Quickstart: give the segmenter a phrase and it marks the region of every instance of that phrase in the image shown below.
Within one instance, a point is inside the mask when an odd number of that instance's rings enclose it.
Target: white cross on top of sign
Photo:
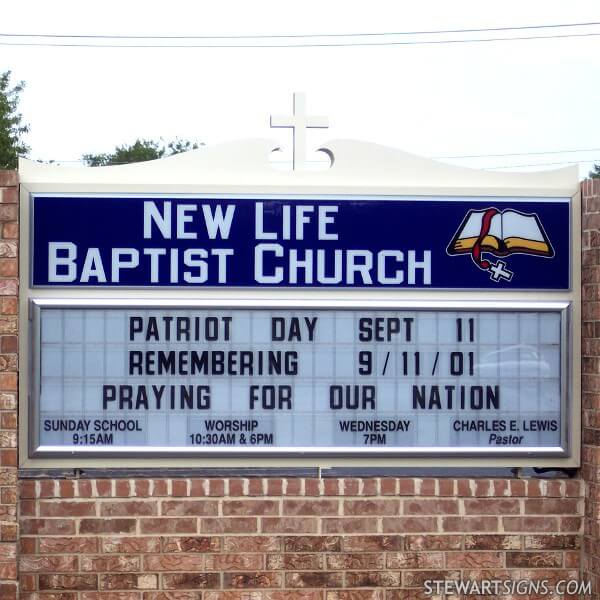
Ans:
[[[293,169],[295,170],[304,168],[306,161],[306,129],[311,128],[328,128],[328,121],[327,117],[321,116],[307,116],[305,93],[293,93],[293,114],[288,116],[278,115],[272,115],[270,119],[270,126],[274,128],[292,128],[293,132]]]

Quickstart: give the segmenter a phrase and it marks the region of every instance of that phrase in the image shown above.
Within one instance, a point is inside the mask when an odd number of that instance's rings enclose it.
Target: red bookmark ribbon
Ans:
[[[497,214],[499,214],[498,210],[494,208],[488,208],[483,215],[480,233],[472,249],[472,258],[476,265],[483,270],[487,270],[491,267],[491,263],[487,260],[482,258],[482,245],[484,238],[488,235],[491,225],[492,218]]]

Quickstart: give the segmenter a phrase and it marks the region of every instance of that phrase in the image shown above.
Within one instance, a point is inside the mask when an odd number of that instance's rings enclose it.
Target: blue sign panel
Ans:
[[[437,289],[570,289],[570,199],[472,198],[430,198],[377,199],[296,197],[292,199],[167,196],[131,197],[89,197],[36,195],[33,199],[33,264],[32,282],[33,286],[102,287],[321,287]]]

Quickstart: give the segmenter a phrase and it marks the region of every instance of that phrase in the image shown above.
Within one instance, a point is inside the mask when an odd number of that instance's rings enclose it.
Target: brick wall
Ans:
[[[587,577],[592,579],[595,590],[600,590],[600,179],[587,180],[582,183],[582,298],[583,306],[582,321],[582,393],[583,415],[582,419],[583,431],[582,476],[586,483],[586,497],[584,539],[584,553],[583,570]]]
[[[17,598],[17,494],[17,350],[18,259],[17,255],[18,225],[18,184],[16,171],[0,171],[0,600],[13,600]]]
[[[426,579],[461,578],[517,578],[564,579],[579,577],[582,488],[580,480],[488,479],[253,479],[173,479],[21,480],[20,485],[20,560],[21,600],[408,600],[422,597],[422,582]]]

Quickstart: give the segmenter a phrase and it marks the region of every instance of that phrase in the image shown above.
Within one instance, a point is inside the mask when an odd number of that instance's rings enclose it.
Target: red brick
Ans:
[[[510,568],[554,568],[563,566],[562,553],[558,552],[508,552],[506,556],[506,566]]]
[[[414,479],[400,479],[398,483],[398,494],[401,496],[410,496],[414,495],[415,491],[415,483]]]
[[[155,500],[143,501],[118,500],[116,501],[105,501],[100,503],[100,515],[108,517],[125,517],[150,516],[158,514],[158,504]]]
[[[565,482],[565,497],[579,497],[581,494],[581,482],[577,480],[570,480]]]
[[[436,486],[437,480],[430,478],[426,479],[420,479],[415,480],[415,494],[422,496],[434,496],[436,492]]]
[[[0,450],[0,464],[4,467],[17,467],[17,449],[11,449],[9,450]]]
[[[67,479],[64,479],[58,482],[58,494],[60,498],[73,498],[75,495],[75,482]]]
[[[376,521],[374,517],[350,517],[346,518],[325,518],[321,520],[322,532],[327,534],[334,533],[367,533],[376,531]],[[315,521],[312,531],[316,533],[316,523]]]
[[[285,499],[283,502],[283,515],[337,515],[339,504],[337,500],[323,499],[324,500],[304,499],[297,500],[295,499]]]
[[[21,528],[21,534],[26,535],[66,535],[75,534],[75,522],[71,519],[22,519],[20,524]]]
[[[284,495],[290,496],[294,496],[301,495],[301,491],[303,486],[303,480],[297,478],[295,479],[284,479]]]
[[[468,516],[470,514],[489,515],[503,515],[520,514],[520,502],[516,499],[506,499],[478,498],[476,499],[465,499],[464,502],[465,512]]]
[[[81,556],[81,572],[131,572],[140,571],[141,562],[139,557],[110,555],[108,556]]]
[[[362,488],[359,493],[363,496],[374,496],[379,495],[379,480],[376,478],[366,478],[361,480],[362,484]]]
[[[326,568],[332,570],[364,570],[368,569],[381,570],[385,567],[385,553],[333,553],[326,555]],[[304,569],[304,567],[296,567],[299,569]],[[311,567],[306,567],[306,571]],[[321,567],[312,567],[316,569]]]
[[[456,535],[411,535],[406,537],[405,544],[407,550],[456,550],[461,549],[463,537]]]
[[[564,532],[573,533],[581,531],[582,517],[560,517],[560,532]]]
[[[17,580],[17,565],[16,561],[12,560],[8,562],[0,562],[0,580]]]
[[[0,373],[0,389],[4,391],[17,391],[17,373]],[[0,282],[0,288],[2,283]]]
[[[151,495],[154,497],[168,496],[168,484],[167,480],[161,479],[152,480],[151,487]]]
[[[43,501],[39,503],[40,513],[40,517],[69,517],[94,516],[96,507],[95,502],[71,501],[51,501],[45,502]]]
[[[265,568],[265,561],[263,555],[257,554],[239,554],[211,554],[206,556],[205,561],[205,570],[212,571],[249,571],[247,570],[257,571]]]
[[[97,589],[98,583],[97,575],[39,575],[39,590],[92,590]]]
[[[446,566],[449,568],[470,568],[481,569],[500,568],[504,566],[504,554],[501,552],[478,551],[476,552],[449,552],[446,556]]]
[[[116,592],[98,591],[92,592],[81,592],[79,596],[79,600],[147,600],[146,598],[142,599],[142,592],[136,591],[120,591]],[[161,600],[177,600],[171,598],[163,599]],[[41,598],[38,600],[46,600]]]
[[[9,524],[3,523],[5,524],[0,524],[0,541],[6,542],[9,541],[17,541],[17,534],[18,530],[17,528],[17,524],[11,523],[7,523]]]
[[[246,495],[245,488],[248,484],[247,480],[241,479],[230,479],[229,482],[229,496],[241,496]]]
[[[218,534],[235,533],[249,533],[258,531],[258,526],[257,519],[253,517],[232,517],[212,518],[208,517],[201,519],[200,530],[203,533],[214,533]]]
[[[404,514],[409,515],[444,515],[459,514],[459,505],[457,500],[443,499],[428,500],[419,498],[420,499],[408,500],[404,500],[403,505]]]
[[[302,552],[338,552],[341,548],[341,538],[338,536],[286,536],[282,538],[271,538],[275,543],[281,539],[283,540],[283,549],[287,552],[297,553]]]
[[[325,496],[336,496],[340,495],[340,480],[336,478],[332,478],[330,479],[325,479],[323,482],[323,492]]]
[[[524,543],[524,548],[529,549],[553,550],[572,549],[577,549],[580,547],[581,543],[580,537],[575,535],[563,535],[556,534],[552,535],[531,535],[525,536]]]
[[[144,600],[201,600],[202,596],[202,592],[198,591],[181,591],[177,592],[173,591],[161,591],[157,592],[144,592]]]
[[[360,481],[357,479],[342,479],[342,486],[343,492],[345,496],[354,496],[359,495],[360,487]]]
[[[558,530],[558,522],[556,517],[505,517],[502,519],[505,532],[554,532]]]
[[[223,538],[223,551],[228,552],[264,552],[281,550],[282,540],[288,539],[297,540],[305,539],[301,537],[285,538],[277,536],[237,536],[233,537],[227,537]],[[220,538],[212,538],[217,540]]]
[[[0,597],[4,600],[17,600],[17,584],[10,582],[0,582]],[[67,600],[75,600],[74,598],[72,599],[64,599]]]
[[[381,495],[385,496],[389,495],[394,496],[398,494],[398,480],[395,478],[382,478],[380,483]]]
[[[521,548],[521,540],[520,536],[514,535],[489,535],[469,535],[464,538],[464,545],[466,550],[517,550]]]
[[[96,480],[95,483],[98,497],[110,497],[112,494],[112,482],[109,480]]]
[[[150,480],[143,479],[141,480],[135,480],[134,483],[133,495],[137,497],[150,497],[150,487],[151,483]]]
[[[440,552],[400,552],[396,553],[387,553],[387,569],[439,569],[444,567],[444,553]]]
[[[15,170],[0,170],[0,187],[14,187],[18,185],[18,172]]]
[[[12,393],[0,392],[0,410],[15,410],[17,406],[17,401],[16,394]]]
[[[581,552],[576,551],[564,552],[564,568],[570,568],[579,569],[582,563],[582,559]]]
[[[222,505],[223,515],[230,516],[264,515],[275,515],[279,514],[279,501],[271,500],[260,500],[248,499],[246,500],[225,500]]]
[[[143,518],[139,520],[140,524],[140,532],[143,534],[150,534],[157,533],[162,534],[185,533],[196,533],[198,529],[197,519],[189,517],[190,518]]]
[[[164,516],[213,516],[218,514],[218,502],[211,500],[174,500],[170,501],[164,500],[161,504],[161,514]]]
[[[100,538],[101,547],[102,553],[113,553],[132,554],[158,552],[160,551],[160,538],[156,537],[120,537],[104,537]]]
[[[205,559],[203,554],[179,554],[172,553],[168,554],[148,555],[144,556],[144,569],[146,572],[151,571],[182,571],[187,572],[204,570]]]
[[[322,600],[323,593],[317,590],[292,590],[276,591],[278,590],[244,591],[229,590],[220,592],[204,592],[203,600]]]
[[[305,571],[303,572],[289,572],[285,573],[285,586],[293,588],[335,588],[343,586],[343,573],[320,571]]]
[[[18,256],[18,245],[16,241],[0,241],[0,257],[14,257]],[[18,281],[14,279],[2,281],[3,286],[0,286],[0,295],[7,296],[16,296],[18,292]],[[3,230],[8,224],[4,222]]]
[[[0,414],[0,429],[8,429],[13,430],[17,428],[17,417],[16,413],[12,412],[4,412]]]
[[[27,556],[20,558],[19,563],[20,572],[55,573],[64,573],[77,571],[78,567],[78,560],[76,556],[51,556],[37,557]]]
[[[162,538],[162,550],[166,553],[176,552],[191,553],[219,552],[221,548],[221,539],[216,537],[202,536],[183,536],[181,537],[166,537]]]
[[[425,581],[430,580],[458,580],[460,577],[460,571],[454,571],[438,570],[434,571],[428,570],[424,570],[420,571],[403,571],[402,582],[404,587],[417,587],[422,588]]]
[[[36,494],[36,481],[24,480],[19,482],[19,496],[22,498],[35,498]]]
[[[343,506],[344,514],[349,516],[368,515],[378,516],[379,515],[398,515],[400,510],[400,502],[397,500],[388,499],[382,500],[369,499],[371,500],[344,500]]]
[[[39,552],[42,554],[89,553],[94,553],[98,551],[98,539],[91,537],[38,537],[39,545]]]
[[[144,589],[156,589],[158,581],[156,574],[112,574],[102,574],[98,576],[98,586],[100,590],[119,590]]]
[[[32,537],[33,538],[25,537],[21,537],[19,540],[19,552],[21,556],[26,555],[37,554],[37,539]],[[12,546],[7,543],[3,543],[0,547],[0,555],[4,555],[4,553]],[[10,557],[14,559],[14,556]],[[14,554],[16,557],[16,552]]]
[[[304,486],[305,484],[305,496],[321,496],[321,480],[317,479],[305,479]]]
[[[225,496],[225,481],[221,479],[209,479],[209,496]]]
[[[345,579],[347,587],[398,587],[401,582],[401,573],[397,572],[383,571],[384,572],[370,571],[365,572],[357,571],[350,571],[345,574]]]
[[[283,479],[267,479],[267,490],[266,494],[269,496],[279,496],[283,495]]]
[[[314,570],[323,569],[324,562],[325,558],[323,554],[315,553],[290,553],[286,554],[269,554],[266,558],[266,570]],[[245,555],[248,556],[261,556],[259,555]]]
[[[102,533],[106,534],[127,533],[135,533],[137,521],[134,519],[119,519],[115,518],[107,519],[99,519],[81,519],[79,527],[79,534],[97,534]]]
[[[261,519],[261,531],[264,533],[315,533],[317,530],[317,520],[313,518],[289,517],[265,517]]]
[[[188,495],[188,489],[187,480],[172,480],[172,496],[177,497],[184,497]]]
[[[524,507],[525,514],[541,514],[545,515],[552,514],[563,514],[570,515],[578,513],[577,508],[578,500],[573,498],[544,498],[542,499],[526,499]]]
[[[493,532],[498,531],[498,518],[489,516],[477,516],[475,517],[442,517],[441,527],[443,531],[448,532]]]
[[[438,481],[439,491],[439,496],[455,496],[455,481],[451,479],[442,479]]]
[[[219,587],[220,581],[219,574],[215,573],[176,573],[174,574],[165,574],[161,576],[163,589],[215,589]]]
[[[382,519],[383,533],[406,533],[429,532],[437,531],[438,527],[438,518],[431,516],[426,516],[422,517],[385,517]]]

